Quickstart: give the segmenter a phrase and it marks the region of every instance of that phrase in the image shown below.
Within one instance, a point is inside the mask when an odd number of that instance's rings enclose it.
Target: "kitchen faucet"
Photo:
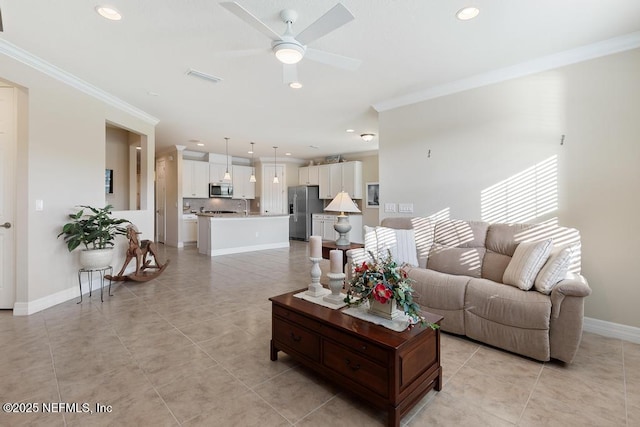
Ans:
[[[245,198],[240,199],[243,200],[245,203],[245,208],[244,212],[245,216],[248,216],[249,214],[249,200]]]

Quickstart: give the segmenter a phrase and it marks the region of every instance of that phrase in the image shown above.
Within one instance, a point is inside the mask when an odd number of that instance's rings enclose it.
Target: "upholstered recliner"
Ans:
[[[592,293],[586,281],[580,274],[580,238],[577,230],[546,224],[491,224],[484,222],[449,220],[437,222],[428,218],[403,218],[384,218],[381,228],[368,230],[365,240],[368,248],[348,251],[348,273],[352,264],[366,260],[373,244],[376,254],[382,249],[395,251],[399,243],[406,248],[407,236],[416,248],[417,266],[407,266],[408,275],[413,281],[416,299],[423,309],[444,316],[441,326],[443,331],[467,336],[481,342],[542,361],[554,358],[571,364],[579,346],[582,334],[584,298]],[[397,242],[389,238],[390,230],[413,230],[409,232],[397,232]]]

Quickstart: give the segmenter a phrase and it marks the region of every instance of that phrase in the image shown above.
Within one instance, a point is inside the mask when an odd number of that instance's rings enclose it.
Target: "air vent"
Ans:
[[[189,75],[205,80],[215,83],[222,81],[222,79],[218,77],[193,69],[189,69],[186,74]]]

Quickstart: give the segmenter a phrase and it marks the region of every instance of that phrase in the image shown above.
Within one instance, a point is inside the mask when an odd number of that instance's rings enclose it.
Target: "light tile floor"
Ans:
[[[0,402],[39,403],[39,414],[0,414],[0,426],[166,426],[386,426],[386,415],[301,367],[281,352],[277,362],[269,361],[270,317],[270,296],[305,287],[310,279],[306,243],[292,242],[292,248],[210,258],[197,254],[196,248],[160,249],[172,262],[163,275],[148,283],[116,284],[113,296],[100,303],[99,291],[79,305],[75,299],[28,317],[13,317],[10,311],[0,312]],[[640,425],[640,345],[586,333],[575,362],[570,367],[558,362],[542,363],[497,350],[460,337],[442,334],[443,391],[429,393],[401,422],[408,426],[627,426]],[[88,403],[93,413],[62,412],[42,414],[42,402]],[[111,405],[111,412],[97,413],[95,404]]]

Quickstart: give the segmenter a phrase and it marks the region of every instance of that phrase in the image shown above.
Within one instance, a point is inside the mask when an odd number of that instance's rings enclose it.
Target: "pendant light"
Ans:
[[[277,174],[277,165],[276,167],[277,159],[277,146],[273,146],[274,150],[274,174],[273,183],[275,184],[279,184],[279,180]]]
[[[232,180],[231,179],[231,176],[229,172],[228,165],[228,140],[230,139],[229,137],[225,137],[226,151],[226,169],[225,174],[223,180],[228,181]]]
[[[254,142],[251,142],[251,161],[252,173],[249,179],[249,182],[254,183],[256,182],[255,172],[254,159]]]

